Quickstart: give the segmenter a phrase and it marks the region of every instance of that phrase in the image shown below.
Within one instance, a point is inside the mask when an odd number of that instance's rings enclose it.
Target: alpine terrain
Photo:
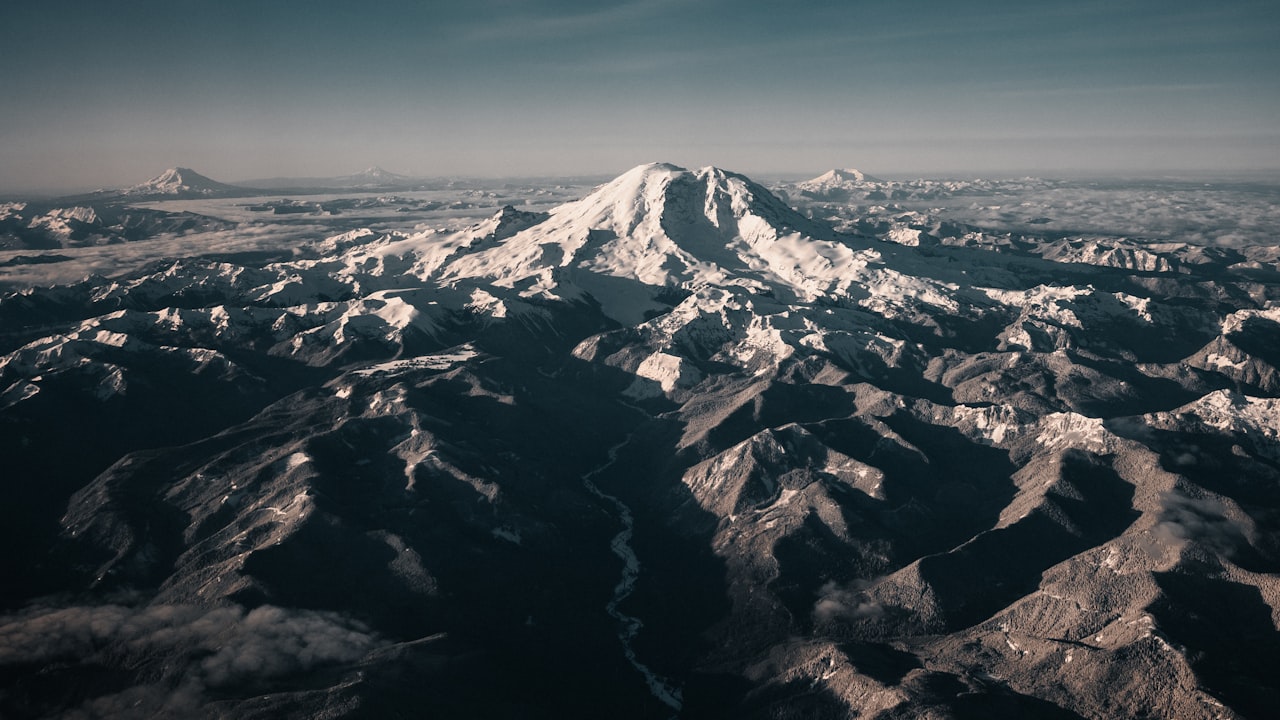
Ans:
[[[4,460],[0,529],[0,717],[875,718],[1264,718],[1280,700],[1280,248],[1194,245],[1034,230],[991,233],[891,202],[931,201],[933,188],[881,181],[849,169],[771,190],[731,171],[641,165],[570,203],[502,208],[478,224],[397,231],[364,227],[308,237],[281,256],[177,254],[126,272],[16,290],[0,297],[0,439]],[[16,247],[67,248],[95,211],[41,210],[67,231],[32,235],[33,211],[11,204]],[[204,196],[232,191],[181,168],[126,194]],[[370,171],[373,185],[402,179]]]

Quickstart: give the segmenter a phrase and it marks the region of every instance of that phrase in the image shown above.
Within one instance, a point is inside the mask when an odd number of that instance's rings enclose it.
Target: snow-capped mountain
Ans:
[[[390,172],[378,166],[372,166],[364,170],[353,174],[325,177],[283,177],[249,180],[244,185],[276,191],[307,192],[315,192],[341,190],[403,191],[433,187],[434,184],[422,179]]]
[[[253,190],[217,182],[188,168],[174,167],[145,182],[118,191],[119,196],[130,200],[160,198],[236,197],[254,194]]]
[[[471,252],[448,263],[441,276],[447,279],[487,279],[499,286],[522,287],[521,296],[559,297],[576,292],[578,283],[592,284],[597,276],[628,280],[650,288],[692,290],[723,284],[810,298],[834,290],[856,261],[850,247],[833,240],[831,232],[799,215],[764,188],[739,175],[712,168],[690,171],[661,163],[637,167],[581,200],[555,209],[546,220],[514,235],[500,245]],[[633,297],[615,297],[609,289],[595,287],[592,296],[610,312],[623,313]]]
[[[833,169],[812,179],[795,184],[795,189],[801,196],[815,199],[838,200],[846,200],[852,197],[863,197],[869,194],[878,194],[883,181],[868,175],[856,169]]]
[[[821,175],[799,184],[799,186],[809,189],[818,190],[836,188],[846,188],[868,183],[878,183],[883,181],[868,175],[857,169],[847,168],[849,169],[832,169]]]
[[[1250,717],[1274,708],[1280,535],[1280,432],[1274,419],[1280,390],[1280,249],[1227,251],[1023,235],[994,238],[922,213],[859,217],[837,228],[734,172],[650,163],[544,212],[505,207],[473,225],[394,231],[357,228],[305,243],[283,261],[178,257],[118,275],[0,297],[0,445],[15,471],[0,518],[6,615],[0,618],[0,711],[260,714],[281,717],[393,715],[430,707],[469,717],[511,717],[535,705],[549,717],[1078,716]]]
[[[378,166],[372,166],[360,172],[343,178],[356,185],[363,184],[373,186],[393,186],[403,184],[414,180],[409,177],[389,172]]]

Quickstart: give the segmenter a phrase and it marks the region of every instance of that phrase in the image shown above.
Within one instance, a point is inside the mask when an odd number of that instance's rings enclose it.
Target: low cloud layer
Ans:
[[[1232,247],[1277,244],[1276,226],[1280,226],[1280,188],[1272,182],[1210,182],[1137,180],[1085,181],[1026,179],[1014,180],[937,181],[925,180],[871,184],[855,192],[848,217],[885,212],[875,206],[891,205],[888,215],[896,214],[900,208],[918,211],[941,220],[961,223],[993,231],[1048,235],[1066,234],[1086,236],[1126,237],[1142,242],[1179,242],[1197,245]],[[860,199],[866,192],[879,189],[883,199]]]
[[[1106,183],[1076,182],[1054,183],[1050,188],[1021,187],[1010,181],[990,197],[966,198],[961,194],[956,198],[968,202],[948,209],[950,218],[998,228],[1023,229],[1037,227],[1052,231],[1124,235],[1147,239],[1206,245],[1233,246],[1276,243],[1274,229],[1280,221],[1280,207],[1276,203],[1277,190],[1274,185],[1117,182]]]
[[[864,592],[877,581],[855,581],[845,584],[828,582],[819,590],[819,597],[814,606],[814,619],[820,622],[828,622],[840,619],[849,620],[869,619],[880,616],[884,611],[881,605],[869,599]]]
[[[1248,543],[1245,531],[1238,522],[1230,517],[1230,509],[1222,502],[1213,498],[1193,498],[1175,490],[1161,495],[1163,510],[1154,531],[1160,539],[1171,542],[1195,542],[1230,558]]]
[[[67,717],[182,715],[200,706],[208,690],[230,690],[241,685],[259,685],[324,666],[356,661],[383,643],[366,628],[337,614],[266,606],[250,610],[235,606],[208,608],[184,605],[160,605],[137,608],[108,605],[37,609],[0,619],[0,668],[68,663],[85,667],[104,666],[131,670],[147,682],[90,700]]]

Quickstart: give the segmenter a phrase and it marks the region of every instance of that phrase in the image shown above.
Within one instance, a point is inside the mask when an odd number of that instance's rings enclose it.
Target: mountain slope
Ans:
[[[600,276],[629,280],[648,286],[689,291],[715,285],[728,285],[809,298],[835,291],[841,277],[858,263],[853,250],[746,178],[709,167],[692,172],[666,164],[640,166],[602,187],[583,200],[556,208],[548,219],[491,248],[472,253],[450,264],[441,276],[446,280],[484,278],[501,287],[520,287],[523,295],[559,296],[561,282],[570,287]],[[595,286],[593,296],[610,311],[621,312],[628,299],[610,297],[606,289]]]

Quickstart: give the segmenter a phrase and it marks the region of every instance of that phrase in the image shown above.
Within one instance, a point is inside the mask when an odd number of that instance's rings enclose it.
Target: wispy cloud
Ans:
[[[0,668],[62,663],[81,664],[87,667],[108,667],[136,672],[141,682],[127,690],[90,699],[71,716],[145,717],[193,715],[207,699],[207,692],[248,682],[257,684],[324,666],[353,662],[386,643],[359,624],[334,613],[287,609],[269,606],[249,610],[236,606],[208,608],[186,605],[159,605],[135,608],[115,605],[32,608],[23,613],[0,618]]]
[[[626,0],[622,2],[592,4],[559,10],[523,3],[512,3],[484,22],[465,29],[459,34],[458,39],[465,43],[480,43],[517,40],[524,42],[552,40],[585,35],[606,30],[611,35],[626,24],[658,17],[663,13],[682,4],[679,0]]]
[[[1029,87],[1025,86],[982,89],[974,89],[984,96],[1004,98],[1064,97],[1123,96],[1146,94],[1198,94],[1221,91],[1224,86],[1219,83],[1147,83],[1141,84],[1101,85],[1050,87]]]

